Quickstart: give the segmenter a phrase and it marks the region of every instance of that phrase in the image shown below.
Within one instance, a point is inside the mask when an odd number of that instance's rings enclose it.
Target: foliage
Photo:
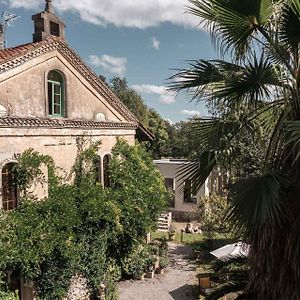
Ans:
[[[170,147],[169,154],[170,156],[176,158],[188,158],[193,159],[200,150],[202,146],[195,137],[194,129],[194,125],[197,118],[193,118],[187,121],[181,121],[174,124],[168,124],[169,144],[169,149]]]
[[[134,241],[137,241],[144,237],[147,233],[156,227],[156,221],[160,213],[166,206],[168,194],[158,171],[153,164],[152,159],[141,145],[132,146],[128,145],[125,141],[120,139],[117,142],[112,152],[112,159],[109,166],[110,171],[111,189],[110,195],[118,204],[121,210],[120,221],[123,228],[122,234],[118,238],[118,243],[111,251],[115,252],[116,257],[124,255],[124,253],[131,251]]]
[[[160,267],[162,268],[166,268],[170,263],[170,259],[167,257],[161,257],[160,260],[159,264],[160,262]]]
[[[245,235],[245,239],[251,243],[250,260],[251,269],[250,280],[245,292],[250,299],[295,299],[300,298],[300,292],[296,284],[300,279],[299,270],[300,240],[295,230],[299,227],[299,187],[300,171],[299,123],[300,109],[299,101],[300,81],[300,30],[300,8],[299,1],[291,0],[274,1],[264,0],[249,1],[245,0],[190,0],[189,12],[201,18],[202,25],[208,29],[217,48],[228,60],[221,59],[192,61],[186,69],[181,70],[173,77],[171,88],[178,91],[187,90],[191,92],[194,99],[222,107],[224,114],[199,121],[198,142],[205,146],[189,171],[196,186],[200,187],[214,167],[221,164],[230,170],[230,163],[235,160],[236,153],[232,147],[232,141],[242,141],[245,136],[253,137],[253,146],[260,147],[262,142],[258,138],[257,132],[261,127],[267,136],[263,150],[264,158],[259,170],[250,171],[251,176],[235,183],[231,193],[231,218]],[[248,176],[246,171],[242,176]]]
[[[163,156],[170,156],[169,149],[170,145],[169,142],[169,138],[167,130],[168,123],[153,109],[149,108],[145,105],[141,96],[134,90],[128,87],[127,83],[125,78],[123,79],[116,77],[111,80],[111,88],[116,94],[119,98],[128,108],[144,126],[146,126],[154,136],[154,140],[146,143],[146,147],[152,154],[154,158],[160,158]]]
[[[201,228],[203,232],[204,238],[209,239],[207,240],[212,240],[216,233],[222,233],[229,232],[231,228],[230,223],[226,222],[226,216],[228,212],[229,206],[228,202],[227,197],[223,197],[215,194],[211,194],[211,195],[200,198],[199,209],[199,218],[198,222],[201,224]]]
[[[208,300],[215,300],[220,299],[231,293],[242,292],[245,288],[247,284],[249,277],[249,267],[248,258],[240,256],[238,257],[231,258],[227,261],[223,262],[224,261],[215,260],[210,266],[211,271],[219,278],[221,282],[218,282],[211,293],[205,298]]]
[[[147,269],[151,262],[151,260],[149,264],[149,256],[150,254],[147,248],[148,247],[139,246],[137,245],[122,261],[122,269],[126,277],[134,278],[138,278],[145,273]]]
[[[119,141],[113,150],[113,156],[110,167],[111,181],[113,188],[104,189],[101,185],[95,182],[95,170],[94,165],[100,143],[85,140],[78,140],[78,154],[72,172],[73,182],[62,182],[58,179],[53,178],[50,182],[52,191],[47,199],[38,202],[28,198],[23,198],[20,205],[16,210],[9,212],[0,211],[0,271],[4,272],[17,270],[21,272],[25,278],[34,282],[39,296],[46,300],[58,299],[66,295],[72,277],[79,274],[86,278],[88,286],[92,293],[97,294],[100,284],[104,283],[106,287],[106,298],[110,300],[117,299],[116,281],[120,279],[121,269],[121,261],[133,250],[133,246],[141,243],[145,233],[154,228],[157,217],[164,205],[166,192],[159,175],[152,163],[151,159],[140,146],[130,146],[123,141]],[[39,165],[45,162],[52,162],[50,157],[39,154],[31,149],[19,156],[19,165],[17,169],[17,182],[27,189],[35,179],[33,175],[44,178]],[[56,169],[53,165],[53,175]],[[31,170],[30,175],[26,170]]]
[[[18,297],[17,293],[8,292],[0,291],[0,299],[5,300],[19,300],[19,295]]]
[[[43,155],[39,153],[32,148],[29,148],[21,154],[16,154],[14,158],[18,162],[14,166],[14,171],[15,175],[14,178],[15,184],[18,188],[21,194],[25,197],[30,197],[30,189],[33,185],[38,183],[42,185],[46,183],[46,179],[42,170],[41,169],[42,165],[46,166],[48,170],[48,181],[50,187],[56,185],[59,178],[55,173],[56,169],[52,158],[48,155]]]

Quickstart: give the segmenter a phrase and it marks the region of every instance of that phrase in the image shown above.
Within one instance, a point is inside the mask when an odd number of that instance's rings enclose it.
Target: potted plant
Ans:
[[[161,257],[160,260],[160,265],[158,270],[157,271],[158,274],[163,274],[164,270],[169,264],[170,263],[170,259],[167,257]]]
[[[170,242],[171,241],[173,241],[175,239],[176,229],[174,225],[172,223],[169,227],[168,232]]]

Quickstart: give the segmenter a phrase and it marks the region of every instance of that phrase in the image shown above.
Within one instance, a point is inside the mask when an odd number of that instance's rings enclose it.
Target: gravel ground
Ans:
[[[198,294],[198,289],[195,269],[197,267],[194,260],[190,259],[192,252],[191,247],[185,245],[169,243],[171,264],[165,271],[161,276],[156,274],[154,279],[146,279],[143,281],[123,281],[119,283],[120,300],[195,300],[199,299]]]

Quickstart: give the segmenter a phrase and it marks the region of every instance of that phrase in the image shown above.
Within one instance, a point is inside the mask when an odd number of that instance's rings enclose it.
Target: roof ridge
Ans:
[[[86,128],[90,129],[109,128],[137,128],[137,124],[133,122],[126,122],[104,121],[85,120],[75,119],[66,119],[62,118],[62,119],[51,118],[31,117],[21,117],[15,116],[11,117],[7,116],[5,117],[0,117],[0,128],[7,127],[42,127],[65,128]]]
[[[55,49],[59,51],[62,56],[83,76],[89,81],[92,86],[103,96],[107,99],[109,104],[111,105],[122,115],[129,121],[138,122],[137,118],[134,115],[110,89],[103,82],[85,62],[81,58],[74,50],[70,48],[62,38],[51,36],[42,41],[25,44],[12,48],[8,48],[0,51],[0,74],[17,67],[36,57]]]

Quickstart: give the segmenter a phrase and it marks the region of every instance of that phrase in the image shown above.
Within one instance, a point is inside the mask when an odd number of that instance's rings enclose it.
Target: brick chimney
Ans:
[[[45,39],[50,36],[56,36],[64,38],[65,36],[65,25],[63,21],[57,16],[55,14],[52,5],[52,0],[46,0],[46,4],[45,9],[44,11],[39,13],[32,16],[32,20],[34,21],[34,29],[35,31],[33,35],[33,42],[36,42],[41,41]]]

